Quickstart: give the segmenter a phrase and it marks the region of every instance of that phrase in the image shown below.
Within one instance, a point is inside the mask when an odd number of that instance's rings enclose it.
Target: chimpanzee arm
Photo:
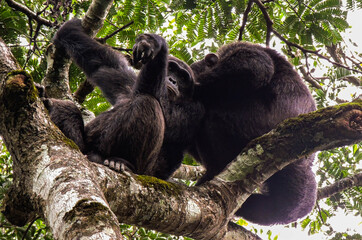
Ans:
[[[155,34],[141,34],[136,40],[133,50],[133,55],[134,63],[142,62],[144,64],[137,78],[136,84],[133,89],[133,94],[148,94],[154,97],[159,100],[163,96],[167,94],[165,81],[167,68],[167,63],[168,49],[167,45],[165,41],[162,37]]]
[[[99,43],[85,33],[82,27],[80,19],[72,19],[64,24],[57,32],[53,40],[55,45],[65,49],[72,59],[84,72],[87,76],[89,81],[100,88],[107,99],[114,105],[119,94],[128,94],[134,83],[136,76],[134,72],[130,67],[128,62],[124,56],[108,47]]]

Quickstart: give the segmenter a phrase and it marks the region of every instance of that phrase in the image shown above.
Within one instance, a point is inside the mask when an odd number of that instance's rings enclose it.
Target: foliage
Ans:
[[[358,81],[361,82],[361,72],[355,73],[361,67],[344,57],[344,53],[350,53],[342,34],[349,26],[347,19],[347,12],[362,8],[362,0],[346,0],[344,6],[341,0],[275,0],[265,1],[266,12],[273,22],[272,28],[290,42],[300,45],[303,49],[290,46],[272,34],[271,46],[279,46],[297,68],[304,67],[316,85],[311,84],[310,87],[319,108],[343,101],[341,94],[345,89],[353,87],[357,89]],[[245,11],[249,1],[245,0],[215,0],[211,1],[201,0],[117,0],[112,6],[103,27],[98,33],[97,38],[104,38],[126,24],[133,22],[130,27],[126,28],[113,37],[107,40],[107,44],[123,49],[128,54],[134,43],[136,36],[143,32],[158,32],[167,39],[171,54],[183,60],[189,64],[201,58],[208,52],[215,52],[219,46],[238,39]],[[55,23],[54,27],[40,25],[35,21],[29,21],[26,15],[12,9],[2,0],[0,7],[0,35],[10,47],[21,66],[31,73],[36,82],[40,82],[44,76],[46,67],[45,51],[60,24],[73,17],[82,17],[90,5],[90,1],[50,0],[46,1],[36,0],[17,0],[41,17]],[[356,145],[319,153],[316,162],[319,169],[317,173],[320,188],[343,178],[360,172],[362,154],[360,143]],[[362,212],[362,187],[354,187],[321,201],[313,213],[301,222],[301,226],[312,234],[322,231],[324,225],[333,228],[328,222],[337,208],[360,217]],[[250,9],[242,36],[243,40],[259,43],[265,43],[268,29],[263,13],[258,5],[254,3]],[[6,191],[12,180],[11,159],[3,143],[0,150],[0,200],[2,200]],[[121,225],[122,232],[130,239],[183,239],[125,225]],[[87,96],[83,106],[98,115],[111,106],[103,97],[98,88]],[[27,229],[10,226],[0,214],[0,239],[21,239]],[[38,219],[29,229],[25,239],[51,239],[45,227]],[[74,93],[86,76],[73,64],[70,70],[70,88]],[[331,230],[335,235],[332,239],[358,239],[357,236],[350,236],[346,233],[336,233]],[[338,46],[339,59],[335,58],[326,50],[325,46]],[[350,63],[349,69],[330,64],[331,59],[342,64]],[[358,63],[362,62],[360,53],[355,52],[350,57]],[[319,50],[318,53],[328,56],[328,61],[314,54],[310,54],[306,50],[312,51]],[[195,165],[194,160],[186,155],[184,163]],[[314,77],[314,72],[323,69],[322,76]],[[275,239],[274,234],[267,232],[268,239]],[[242,225],[247,225],[246,221],[238,221]],[[260,229],[254,230],[259,233],[264,231]],[[330,232],[325,234],[331,236]]]

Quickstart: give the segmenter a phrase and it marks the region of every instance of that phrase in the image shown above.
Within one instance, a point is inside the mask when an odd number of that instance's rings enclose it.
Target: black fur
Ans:
[[[268,132],[284,119],[292,117],[315,110],[315,105],[311,95],[299,76],[293,69],[292,65],[276,52],[271,49],[251,44],[238,42],[224,46],[217,52],[218,60],[211,65],[207,66],[205,60],[191,65],[195,75],[197,83],[195,89],[194,98],[205,106],[206,113],[196,137],[195,145],[190,152],[206,167],[207,172],[198,183],[199,185],[211,179],[222,171],[241,151],[249,141]],[[311,167],[314,156],[310,156],[292,164],[277,173],[265,182],[261,194],[255,194],[251,195],[236,214],[248,220],[262,225],[281,224],[292,222],[305,215],[313,208],[316,198],[316,183]]]
[[[108,112],[102,114],[86,126],[86,136],[87,152],[91,161],[102,163],[106,157],[108,163],[124,161],[114,156],[125,155],[130,153],[120,153],[121,146],[116,147],[113,143],[121,133],[136,136],[141,136],[153,126],[157,126],[161,123],[152,122],[154,117],[149,112],[153,105],[144,102],[138,104],[138,109],[134,108],[132,115],[125,115],[123,110],[113,110],[120,109],[117,103],[126,101],[130,94],[140,92],[146,93],[156,97],[161,104],[165,120],[165,126],[164,141],[158,139],[162,144],[161,150],[154,161],[153,159],[151,164],[147,164],[147,158],[137,165],[148,168],[146,173],[166,180],[181,164],[184,150],[188,147],[192,140],[194,131],[203,114],[203,109],[201,105],[191,101],[194,84],[193,75],[189,66],[177,58],[167,56],[167,49],[163,39],[156,35],[142,35],[137,41],[146,43],[142,47],[146,46],[150,41],[143,41],[145,37],[152,36],[157,39],[156,44],[162,44],[166,50],[164,56],[144,65],[138,77],[134,72],[123,55],[105,46],[98,43],[83,32],[80,20],[75,19],[64,24],[55,37],[54,42],[57,47],[63,47],[77,64],[83,69],[91,83],[99,87],[109,102],[113,104],[114,108]],[[122,149],[133,152],[139,151],[146,146],[149,150],[153,147],[151,143],[133,141],[122,145]],[[142,53],[142,48],[134,48],[135,63]],[[157,79],[158,85],[146,80],[148,78]],[[133,121],[140,125],[126,128]],[[104,137],[104,132],[113,132],[111,136]],[[131,162],[128,167],[132,169],[138,169]],[[136,106],[135,99],[129,99]],[[123,114],[125,119],[119,119]]]
[[[106,159],[110,161],[125,163],[138,174],[151,174],[163,141],[165,124],[162,109],[159,102],[162,95],[166,94],[166,88],[164,82],[166,75],[168,48],[163,38],[153,34],[145,34],[138,37],[134,49],[134,62],[140,61],[144,64],[138,77],[129,69],[128,63],[124,57],[97,43],[83,32],[80,19],[73,19],[61,27],[54,38],[54,42],[57,47],[64,47],[73,60],[82,68],[90,81],[94,84],[99,85],[114,107],[110,110],[99,115],[85,126],[85,135],[86,153],[91,161],[102,162]],[[113,85],[117,85],[117,89],[102,85],[101,79],[106,79]]]
[[[81,112],[78,108],[72,101],[66,100],[61,100],[53,98],[47,98],[46,94],[45,89],[42,85],[35,83],[35,85],[42,100],[49,113],[49,115],[53,123],[63,132],[65,136],[72,140],[78,145],[79,149],[83,152],[85,151],[84,136],[84,124]]]

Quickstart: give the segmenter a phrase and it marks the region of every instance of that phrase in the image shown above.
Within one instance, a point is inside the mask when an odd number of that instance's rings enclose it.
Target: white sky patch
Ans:
[[[360,50],[362,49],[362,38],[361,23],[362,17],[361,19],[362,13],[362,9],[358,9],[360,10],[352,11],[348,12],[347,21],[352,27],[352,28],[346,31],[346,36],[347,36],[355,42],[358,46],[357,48]],[[362,51],[359,52],[362,54]]]

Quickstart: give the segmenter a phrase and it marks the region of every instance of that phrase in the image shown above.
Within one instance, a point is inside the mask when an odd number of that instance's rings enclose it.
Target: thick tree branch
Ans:
[[[48,97],[60,99],[65,99],[72,100],[72,97],[69,85],[69,69],[71,62],[69,56],[63,51],[55,48],[55,47],[52,43],[47,49],[46,53],[47,57],[47,67],[45,75],[42,81],[42,85],[44,85]]]
[[[9,194],[11,201],[7,201],[5,213],[9,220],[17,224],[24,224],[38,215],[45,219],[56,238],[75,238],[86,235],[91,239],[100,239],[108,237],[112,239],[121,239],[118,223],[113,214],[117,216],[119,221],[178,235],[190,236],[196,239],[228,239],[239,232],[238,239],[247,239],[251,236],[231,228],[229,222],[234,212],[260,183],[275,172],[297,159],[318,150],[323,150],[356,142],[362,140],[362,101],[331,107],[284,121],[273,131],[252,141],[232,164],[219,177],[227,181],[214,180],[200,187],[191,187],[170,183],[146,176],[139,176],[126,172],[119,174],[105,167],[90,163],[80,153],[74,144],[65,138],[51,123],[40,100],[36,98],[35,89],[29,76],[19,71],[5,77],[5,73],[17,68],[11,57],[1,57],[3,77],[0,82],[0,120],[0,128],[6,145],[14,160],[14,184]],[[7,49],[2,42],[0,50]]]
[[[329,186],[319,189],[318,192],[317,198],[318,200],[329,197],[333,196],[333,195],[342,191],[346,189],[351,188],[357,186],[362,186],[362,173],[361,173],[348,177],[342,179]]]
[[[234,181],[243,179],[251,172],[255,171],[255,168],[259,168],[265,162],[270,162],[265,165],[266,169],[259,169],[261,173],[275,172],[273,168],[281,169],[293,161],[309,155],[314,152],[352,144],[362,141],[362,101],[358,100],[352,103],[344,104],[325,108],[308,114],[303,114],[295,118],[288,119],[279,124],[275,129],[264,135],[250,142],[236,161],[229,165],[227,169],[218,176],[225,181]]]
[[[17,69],[21,68],[20,67],[16,61],[10,50],[6,45],[0,37],[0,80],[5,78],[8,73],[13,70]],[[2,114],[0,114],[0,134],[2,133],[1,129],[2,129],[6,128],[2,125],[1,125],[4,121]],[[5,82],[1,81],[0,82],[0,97],[3,93],[3,91]],[[0,106],[0,113],[5,111],[4,110],[3,106],[4,107],[1,103]]]
[[[92,37],[94,37],[99,30],[100,30],[103,25],[106,16],[113,3],[113,0],[93,0],[92,3],[88,9],[82,21],[82,25],[85,31],[86,32]]]
[[[236,201],[241,203],[245,201],[244,196],[245,192],[252,191],[276,172],[296,160],[309,155],[317,151],[348,145],[362,141],[362,101],[358,100],[355,102],[326,108],[307,114],[303,114],[298,117],[288,119],[279,124],[275,129],[264,135],[252,141],[243,149],[242,153],[238,156],[236,161],[233,162],[217,177],[230,183],[229,187],[235,191]],[[243,189],[239,187],[243,185]]]
[[[362,140],[362,120],[362,101],[328,108],[285,121],[268,134],[254,140],[246,147],[236,161],[219,177],[233,182],[224,183],[220,181],[214,180],[200,187],[189,188],[185,186],[165,182],[152,177],[138,176],[131,173],[115,174],[110,169],[96,168],[98,180],[113,211],[117,216],[119,221],[178,235],[182,235],[200,239],[223,239],[223,233],[229,236],[226,226],[233,212],[247,198],[257,185],[274,173],[295,160],[317,150],[323,150],[356,142]],[[234,169],[238,164],[238,170]],[[233,174],[227,174],[233,170]],[[151,204],[146,206],[145,202]]]
[[[4,42],[0,39],[0,56],[9,55],[0,58],[1,73],[0,84],[0,129],[4,141],[13,159],[14,182],[10,190],[5,206],[4,213],[13,224],[22,225],[40,215],[52,229],[53,234],[56,239],[79,239],[86,236],[90,239],[122,239],[116,218],[110,209],[92,174],[88,171],[89,163],[74,143],[65,138],[63,134],[54,126],[47,115],[43,105],[37,95],[36,90],[30,77],[22,71],[14,71],[18,67],[13,61],[11,53],[7,51]]]

